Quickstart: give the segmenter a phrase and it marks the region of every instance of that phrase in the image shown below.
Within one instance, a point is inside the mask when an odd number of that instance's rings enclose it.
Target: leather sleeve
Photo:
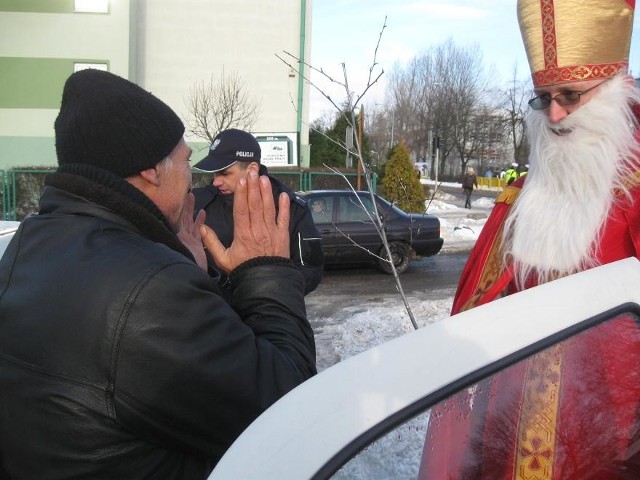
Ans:
[[[248,268],[238,274],[232,293],[234,309],[220,296],[216,285],[192,265],[175,264],[148,275],[134,293],[120,323],[121,337],[113,356],[114,398],[115,419],[136,435],[172,449],[196,450],[205,457],[217,460],[238,435],[265,409],[287,392],[316,373],[313,333],[306,316],[301,275],[294,267],[279,265],[261,265]]]

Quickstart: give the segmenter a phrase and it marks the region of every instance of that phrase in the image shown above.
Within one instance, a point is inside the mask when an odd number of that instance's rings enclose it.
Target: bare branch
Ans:
[[[343,81],[337,80],[322,69],[301,61],[298,57],[288,52],[282,53],[294,61],[289,61],[276,53],[277,58],[290,68],[294,68],[293,63],[307,67],[312,71],[320,73],[322,78],[332,84],[337,84],[344,89],[346,96],[346,101],[339,104],[317,84],[305,76],[304,69],[300,69],[300,74],[309,85],[316,90],[341,114],[348,113],[345,117],[348,125],[355,129],[356,124],[355,109],[360,103],[366,94],[382,77],[385,70],[381,70],[377,75],[374,71],[377,66],[377,54],[383,33],[387,25],[386,16],[374,52],[374,57],[369,70],[368,80],[361,93],[357,96],[350,90],[346,64],[341,64],[343,77]],[[414,328],[418,327],[405,295],[398,273],[392,260],[392,256],[380,214],[379,214],[372,187],[371,172],[365,163],[359,136],[355,134],[355,151],[350,150],[342,141],[337,141],[320,132],[324,136],[350,154],[356,157],[363,172],[367,187],[371,195],[372,204],[375,211],[373,215],[365,207],[358,195],[355,196],[371,220],[383,242],[388,261],[397,287]],[[355,193],[355,190],[344,174],[332,167],[324,165],[335,173],[341,175],[351,190]],[[320,131],[309,126],[316,131]]]

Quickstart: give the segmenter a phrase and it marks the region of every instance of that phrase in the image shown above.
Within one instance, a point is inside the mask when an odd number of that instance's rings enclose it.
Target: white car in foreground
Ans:
[[[440,321],[352,357],[329,368],[287,394],[252,423],[230,448],[210,475],[209,480],[265,479],[292,480],[335,478],[346,479],[394,479],[417,478],[425,442],[429,410],[458,392],[476,387],[478,383],[538,353],[567,341],[579,342],[582,334],[597,334],[622,318],[639,327],[628,340],[635,342],[640,349],[640,262],[635,259],[626,259],[525,291]],[[640,365],[636,365],[638,371],[620,370],[619,377],[626,380],[640,377]],[[599,412],[589,412],[588,422],[596,421]],[[623,465],[625,469],[638,469],[638,463]],[[614,359],[617,345],[610,345],[611,355]],[[580,438],[581,442],[592,442],[594,438]],[[621,460],[611,458],[612,466]],[[605,422],[605,428],[616,429]]]

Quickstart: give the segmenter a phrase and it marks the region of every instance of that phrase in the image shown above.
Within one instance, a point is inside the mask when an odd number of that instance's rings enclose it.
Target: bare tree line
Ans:
[[[530,93],[530,80],[520,80],[516,66],[507,86],[495,86],[490,72],[486,72],[482,54],[477,46],[459,47],[450,39],[419,54],[405,65],[396,64],[391,69],[383,103],[368,105],[364,128],[369,148],[363,155],[375,164],[384,163],[390,149],[402,139],[410,151],[414,161],[428,163],[431,179],[454,177],[472,164],[482,174],[491,169],[494,173],[511,162],[525,164],[528,146],[524,118]],[[233,127],[250,131],[258,116],[259,110],[258,103],[251,98],[245,85],[237,73],[226,74],[223,70],[220,78],[194,84],[185,100],[190,116],[189,133],[210,143],[221,130]],[[358,106],[368,88],[356,98],[348,98],[343,105],[326,96],[338,112],[348,110],[345,105]],[[311,128],[328,131],[331,118],[315,119]],[[369,80],[372,85],[383,72],[376,72],[377,78]],[[341,83],[331,78],[332,83]]]
[[[485,70],[482,54],[477,46],[459,47],[450,39],[439,45],[435,46],[416,56],[405,65],[396,64],[389,75],[384,102],[368,108],[367,131],[374,158],[384,159],[388,150],[402,138],[409,148],[415,161],[429,163],[431,175],[452,176],[465,170],[468,165],[474,165],[483,173],[490,168],[494,170],[514,161],[523,164],[526,158],[527,140],[523,122],[528,100],[531,94],[528,80],[519,80],[517,69],[513,70],[513,77],[505,88],[496,86],[490,73]]]

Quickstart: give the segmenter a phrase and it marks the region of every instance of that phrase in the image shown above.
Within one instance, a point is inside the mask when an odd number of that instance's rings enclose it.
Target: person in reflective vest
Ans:
[[[506,170],[505,176],[505,180],[508,186],[509,185],[514,181],[519,177],[517,170],[518,164],[516,163],[512,163],[509,169]]]

